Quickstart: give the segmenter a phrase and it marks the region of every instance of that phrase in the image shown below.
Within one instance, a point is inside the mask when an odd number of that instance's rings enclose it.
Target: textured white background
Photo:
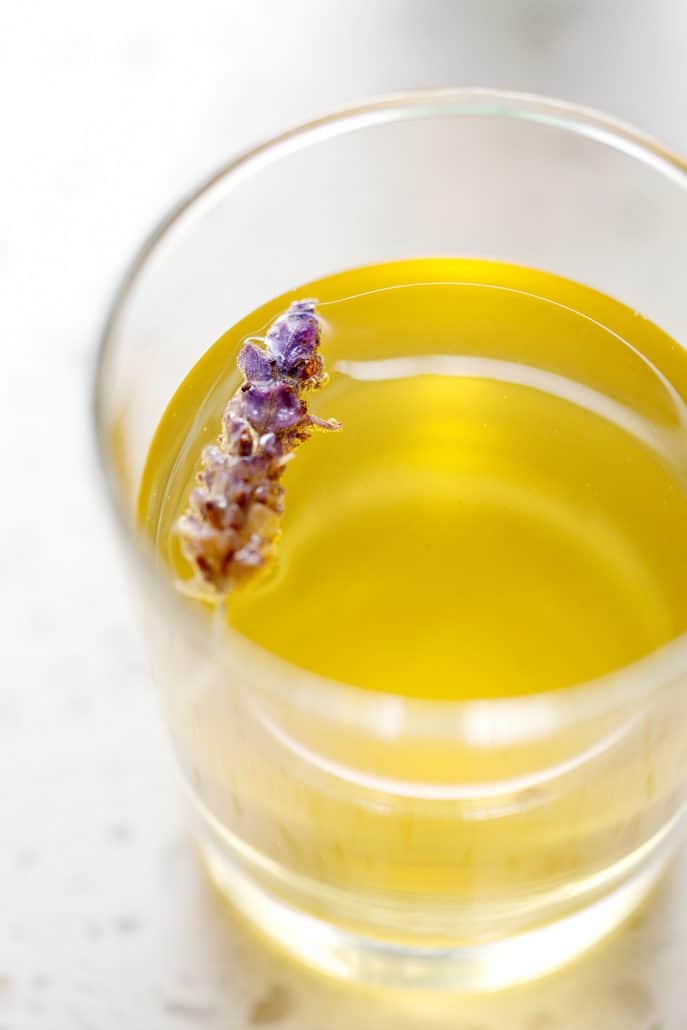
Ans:
[[[607,108],[687,152],[687,1],[683,0],[324,0],[195,0],[195,4],[165,0],[3,0],[0,4],[0,441],[2,496],[0,518],[0,1030],[171,1030],[198,1027],[227,1030],[274,1024],[281,1030],[352,1030],[361,1022],[377,1030],[687,1030],[687,869],[678,867],[653,906],[610,944],[555,978],[507,995],[469,1001],[386,998],[348,991],[311,977],[268,953],[222,911],[197,870],[186,841],[171,763],[130,612],[117,552],[98,489],[88,417],[88,395],[96,336],[113,283],[140,237],[178,194],[239,147],[336,104],[407,86],[487,85],[539,91]]]

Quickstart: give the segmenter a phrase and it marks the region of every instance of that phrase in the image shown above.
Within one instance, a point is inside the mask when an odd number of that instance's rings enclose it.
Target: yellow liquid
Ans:
[[[297,297],[315,296],[325,322],[323,351],[332,382],[311,400],[318,415],[342,419],[341,432],[315,436],[300,449],[285,473],[286,509],[276,562],[264,576],[230,598],[226,615],[240,633],[298,666],[368,689],[341,692],[280,664],[262,663],[232,635],[191,633],[186,618],[197,602],[148,606],[151,650],[179,757],[205,820],[199,838],[214,876],[253,914],[260,911],[234,883],[237,870],[267,896],[353,931],[410,943],[478,943],[556,920],[632,879],[680,808],[685,762],[684,704],[678,684],[668,683],[645,704],[634,684],[605,707],[606,690],[541,692],[601,676],[655,649],[683,630],[687,621],[687,529],[683,397],[687,392],[687,364],[683,351],[655,326],[607,296],[542,272],[477,260],[431,259],[358,269],[305,286],[266,305],[226,333],[189,373],[166,411],[152,445],[141,488],[140,517],[173,577],[190,576],[171,528],[186,504],[202,446],[217,436],[222,408],[238,385],[235,357],[245,336],[259,333]],[[398,705],[392,695],[450,699],[519,697],[513,703],[457,707]]]
[[[286,508],[277,558],[268,572],[230,598],[227,618],[243,635],[298,666],[337,680],[382,692],[446,699],[510,696],[553,690],[602,676],[651,652],[682,631],[687,623],[687,512],[681,402],[672,386],[687,388],[687,362],[673,341],[651,323],[607,296],[543,272],[485,261],[446,258],[402,262],[353,270],[310,284],[265,306],[225,334],[188,374],[165,414],[151,448],[141,492],[140,516],[178,578],[190,576],[171,529],[186,503],[202,446],[218,434],[221,410],[239,382],[234,362],[243,338],[258,333],[296,297],[317,297],[325,325],[322,349],[332,382],[311,400],[316,413],[343,421],[340,433],[317,435],[300,449],[285,474]]]

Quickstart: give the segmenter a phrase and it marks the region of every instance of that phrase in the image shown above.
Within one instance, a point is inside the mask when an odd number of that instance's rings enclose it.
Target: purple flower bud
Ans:
[[[254,430],[259,434],[271,432],[277,434],[298,425],[305,415],[305,406],[296,393],[295,388],[286,383],[276,383],[266,386],[251,385],[240,394],[240,412],[251,424]]]
[[[265,341],[268,352],[276,363],[280,374],[284,377],[296,379],[304,383],[321,377],[323,369],[322,359],[317,352],[320,340],[319,320],[315,312],[314,301],[302,301],[293,303],[285,314],[275,321],[268,332]]]
[[[312,298],[305,298],[291,303],[289,311],[301,314],[315,315],[317,301]]]
[[[225,411],[223,417],[224,440],[229,451],[241,457],[247,457],[253,453],[255,445],[255,434],[249,422],[235,413],[236,406],[233,400]]]
[[[238,365],[246,380],[252,383],[261,383],[271,381],[274,377],[274,364],[267,355],[254,342],[247,342],[240,351],[237,360]]]

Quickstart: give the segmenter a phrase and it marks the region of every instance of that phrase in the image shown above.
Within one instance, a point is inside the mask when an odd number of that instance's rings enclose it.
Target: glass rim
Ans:
[[[183,603],[171,577],[162,574],[150,544],[135,528],[125,506],[108,448],[105,396],[108,371],[121,317],[144,269],[171,232],[213,200],[215,191],[240,182],[243,178],[293,152],[329,139],[376,125],[435,116],[475,116],[525,120],[583,136],[633,157],[687,190],[687,161],[657,140],[622,121],[588,107],[535,94],[488,88],[440,88],[396,92],[338,109],[298,125],[238,153],[180,199],[156,225],[130,260],[110,303],[99,338],[96,356],[92,406],[98,461],[116,525],[147,579],[176,607]],[[261,683],[270,691],[314,713],[338,717],[346,723],[363,724],[367,731],[384,737],[395,736],[402,728],[419,735],[458,736],[475,746],[522,742],[547,735],[564,722],[590,719],[626,704],[645,699],[660,687],[670,685],[687,670],[687,631],[641,658],[600,677],[561,688],[509,697],[442,700],[392,694],[330,679],[301,668],[263,648],[227,625],[227,641],[237,645],[253,669],[262,665]],[[200,619],[189,617],[189,625],[204,636]]]

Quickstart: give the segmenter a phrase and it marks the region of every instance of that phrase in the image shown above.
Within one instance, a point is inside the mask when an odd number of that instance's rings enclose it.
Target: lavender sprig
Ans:
[[[216,444],[203,449],[201,469],[187,509],[175,524],[185,558],[192,564],[196,575],[190,591],[207,596],[223,595],[267,563],[273,552],[280,525],[284,493],[280,478],[295,449],[317,429],[331,430],[341,428],[336,420],[322,420],[310,414],[303,394],[324,384],[327,379],[319,349],[320,325],[313,299],[294,302],[270,327],[261,347],[252,340],[243,345],[237,362],[245,380],[224,409],[221,434]]]

